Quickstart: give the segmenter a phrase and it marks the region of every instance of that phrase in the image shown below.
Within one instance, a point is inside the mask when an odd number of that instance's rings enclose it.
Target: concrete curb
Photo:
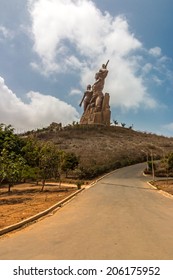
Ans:
[[[156,190],[158,190],[156,186],[155,188],[154,184],[153,186],[149,180],[147,183],[149,185]]]
[[[151,186],[153,189],[158,190],[159,193],[165,196],[173,199],[173,195],[169,194],[169,193],[162,190],[160,190],[156,187],[154,185],[153,186],[149,180],[147,183],[147,184]],[[90,187],[92,187],[99,181],[105,177],[111,174],[116,172],[118,169],[116,169],[104,175],[96,180],[90,184]],[[143,176],[147,177],[150,175],[148,175],[143,172]]]
[[[164,190],[159,190],[158,188],[151,184],[152,183],[148,181],[147,184],[149,185],[156,190],[158,190],[159,193],[169,198],[173,199],[173,195],[168,193],[169,192],[162,191]]]
[[[22,227],[26,225],[27,224],[39,219],[40,218],[46,215],[59,207],[62,207],[63,204],[84,190],[86,189],[84,188],[80,188],[82,189],[78,190],[74,193],[70,195],[64,199],[55,204],[49,208],[39,213],[24,220],[20,222],[10,226],[4,228],[0,230],[0,236],[7,233]]]

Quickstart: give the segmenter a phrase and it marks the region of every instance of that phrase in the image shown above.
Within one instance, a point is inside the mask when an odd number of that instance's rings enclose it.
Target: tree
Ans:
[[[25,160],[19,155],[17,155],[13,152],[9,153],[6,149],[3,149],[1,153],[0,160],[1,165],[0,174],[1,181],[6,180],[8,183],[8,192],[10,192],[13,185],[20,180],[21,180],[22,174],[22,172],[25,167]]]
[[[61,177],[62,171],[66,172],[66,176],[69,170],[74,170],[79,163],[77,158],[74,153],[65,153],[64,151],[58,150],[56,146],[51,142],[42,143],[37,140],[32,136],[24,139],[22,139],[17,135],[14,134],[14,129],[10,126],[6,126],[2,124],[0,126],[0,182],[4,181],[8,182],[9,186],[9,192],[12,185],[16,182],[24,180],[29,178],[30,179],[42,180],[42,192],[43,190],[47,179],[55,178],[59,178],[61,185]]]
[[[167,161],[168,165],[168,169],[171,170],[173,169],[173,153],[170,153],[168,156],[168,160]]]
[[[133,127],[133,123],[130,127],[129,125],[129,129],[131,129],[132,131]]]
[[[3,163],[2,156],[0,156],[0,184],[3,182],[4,178],[3,167]]]
[[[39,167],[34,167],[27,165],[26,164],[22,171],[21,177],[21,181],[22,179],[24,183],[27,179],[36,181],[38,186],[39,177],[40,173],[39,171]]]
[[[0,154],[4,148],[5,149],[10,153],[11,152],[15,152],[17,154],[21,154],[21,150],[24,144],[23,141],[18,135],[14,134],[14,128],[10,125],[7,126],[3,124],[0,124]]]
[[[39,159],[39,173],[42,180],[42,187],[41,191],[45,190],[44,189],[45,183],[47,179],[56,178],[58,173],[58,169],[60,162],[60,154],[56,147],[56,146],[51,143],[47,142],[48,143],[43,144],[40,150]]]
[[[22,175],[22,171],[25,167],[25,161],[21,154],[21,150],[24,144],[23,143],[22,139],[20,139],[18,135],[14,134],[14,130],[11,125],[5,126],[7,125],[1,124],[0,125],[0,178],[1,182],[5,180],[8,184],[8,191],[10,192],[11,188],[14,184],[16,182],[20,180]]]
[[[126,126],[126,123],[121,123],[121,126],[124,127]]]
[[[28,137],[28,138],[24,140],[24,145],[21,151],[22,155],[25,159],[27,164],[32,167],[38,167],[39,163],[39,159],[40,155],[41,146],[36,139],[32,137]]]
[[[78,165],[79,164],[79,160],[77,156],[73,153],[72,152],[70,153],[65,153],[62,161],[62,166],[61,164],[62,172],[63,170],[66,174],[66,179],[68,175],[68,173],[70,170],[74,170]]]
[[[113,122],[115,126],[118,125],[118,121],[117,120],[113,120]]]

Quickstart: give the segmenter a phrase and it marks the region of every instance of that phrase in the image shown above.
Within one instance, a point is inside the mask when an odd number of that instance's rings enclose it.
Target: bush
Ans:
[[[76,184],[78,189],[81,189],[81,186],[85,183],[82,181],[77,181]]]
[[[170,153],[168,157],[168,169],[171,170],[173,169],[173,153]]]

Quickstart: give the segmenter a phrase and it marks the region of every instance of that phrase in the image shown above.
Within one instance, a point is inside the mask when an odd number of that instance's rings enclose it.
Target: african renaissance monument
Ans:
[[[84,111],[80,121],[80,124],[84,125],[87,124],[94,124],[110,126],[110,119],[111,113],[110,109],[109,102],[110,97],[108,93],[103,93],[104,83],[105,85],[105,80],[108,74],[107,66],[109,62],[109,61],[105,64],[103,64],[101,69],[95,74],[95,82],[92,86],[90,85],[87,86],[87,89],[84,93],[83,97],[80,104],[79,105],[81,106],[83,102]]]

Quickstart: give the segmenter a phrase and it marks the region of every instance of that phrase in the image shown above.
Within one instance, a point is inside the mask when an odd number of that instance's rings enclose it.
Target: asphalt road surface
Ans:
[[[142,175],[144,164],[140,164],[120,169],[102,179],[94,186],[82,192],[53,215],[50,215],[43,219],[25,228],[0,238],[0,259],[7,260],[24,259],[37,260],[102,260],[123,260],[146,259],[150,260],[155,259],[173,259],[173,199],[164,195],[147,184],[147,178]]]

